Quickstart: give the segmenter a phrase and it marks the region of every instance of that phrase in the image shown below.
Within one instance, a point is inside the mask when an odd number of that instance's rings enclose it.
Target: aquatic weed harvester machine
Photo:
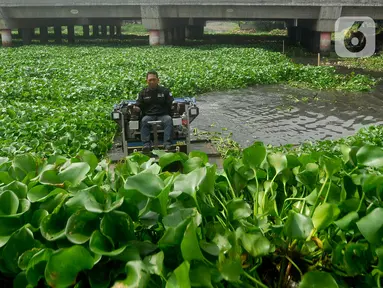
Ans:
[[[200,151],[206,153],[210,160],[214,162],[220,158],[220,155],[211,143],[209,139],[192,139],[191,134],[192,129],[190,124],[199,116],[199,109],[195,98],[184,97],[186,98],[175,98],[172,104],[172,109],[171,114],[173,122],[173,140],[172,144],[173,148],[170,152],[182,152],[187,154],[192,151]],[[137,100],[122,100],[119,104],[115,104],[111,113],[111,119],[117,123],[119,132],[114,139],[113,149],[109,152],[109,156],[112,161],[118,161],[133,153],[143,153],[143,143],[141,140],[141,131],[140,133],[142,115],[140,111],[136,111],[134,108]],[[153,144],[153,150],[149,153],[152,157],[156,157],[154,150],[164,150],[163,140],[162,142],[164,130],[161,121],[151,121],[151,140]]]

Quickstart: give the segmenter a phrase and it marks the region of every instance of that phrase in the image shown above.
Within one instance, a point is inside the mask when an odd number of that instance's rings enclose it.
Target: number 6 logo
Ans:
[[[368,17],[339,17],[335,24],[335,50],[338,56],[343,57],[355,58],[364,57],[369,57],[373,55],[375,51],[375,45],[376,40],[375,31],[376,26],[375,22],[372,18]]]

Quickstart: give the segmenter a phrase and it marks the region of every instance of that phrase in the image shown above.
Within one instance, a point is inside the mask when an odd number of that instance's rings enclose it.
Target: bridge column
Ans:
[[[96,38],[99,36],[99,25],[93,25],[93,37]]]
[[[109,29],[110,33],[110,37],[113,38],[114,38],[115,34],[115,26],[114,25],[110,25]]]
[[[189,39],[203,39],[204,31],[204,26],[206,25],[206,21],[202,19],[198,19],[192,18],[188,21],[185,31],[185,37]]]
[[[340,16],[342,11],[342,7],[334,6],[321,6],[320,12],[319,19],[315,20],[299,20],[299,26],[302,27],[302,37],[301,41],[302,45],[308,49],[312,52],[316,53],[320,53],[324,56],[328,56],[332,49],[331,42],[331,34],[335,29],[335,23]]]
[[[288,40],[289,44],[294,45],[298,44],[301,40],[301,36],[302,30],[301,32],[301,27],[297,26],[289,26],[287,27],[288,33]]]
[[[69,25],[67,26],[68,36],[68,43],[73,44],[75,41],[74,26],[75,25]]]
[[[48,42],[48,27],[44,26],[42,27],[40,27],[40,43],[43,44],[47,44]]]
[[[32,41],[33,31],[35,29],[31,28],[23,28],[22,36],[22,40],[24,45],[28,45],[31,44]]]
[[[57,44],[63,43],[62,42],[62,30],[61,26],[54,26],[55,42]]]
[[[4,29],[0,30],[0,31],[2,42],[2,46],[5,47],[11,47],[12,45],[12,38],[11,29]]]
[[[121,37],[122,34],[121,31],[122,33],[121,29],[121,25],[117,25],[116,28],[116,35],[117,37]]]
[[[83,25],[83,37],[85,38],[89,38],[90,33],[88,32],[90,32],[90,28],[89,25]]]
[[[185,33],[186,38],[191,39],[197,39],[199,40],[203,38],[204,32],[204,26],[190,25],[186,27],[186,35]]]
[[[151,6],[146,4],[145,6],[141,6],[141,11],[142,23],[149,32],[149,41],[150,45],[160,45],[175,43],[175,39],[178,42],[185,38],[184,32],[186,23],[187,21],[166,19],[161,17],[159,7],[156,5]],[[175,30],[178,32],[169,32]],[[169,33],[173,34],[169,37]],[[182,28],[183,32],[180,30]],[[171,43],[169,41],[171,38]]]
[[[101,25],[101,29],[102,37],[105,38],[107,37],[107,25]]]

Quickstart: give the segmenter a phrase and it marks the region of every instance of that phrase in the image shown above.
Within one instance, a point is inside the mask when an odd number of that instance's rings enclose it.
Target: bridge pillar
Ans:
[[[301,27],[297,26],[289,26],[287,27],[288,33],[288,40],[289,44],[294,45],[298,44],[301,40],[301,36],[302,30],[301,32]]]
[[[63,43],[62,42],[62,30],[61,26],[54,26],[55,42],[57,44]]]
[[[110,31],[110,37],[113,38],[114,38],[115,34],[115,26],[114,25],[110,25],[109,29]]]
[[[90,32],[90,26],[88,25],[83,25],[83,37],[85,38],[89,38]]]
[[[155,30],[153,29],[149,31],[149,44],[152,46],[161,45],[165,44],[165,31],[163,30]]]
[[[22,40],[24,45],[28,45],[31,44],[32,41],[33,31],[35,29],[31,28],[23,28],[22,36]]]
[[[11,29],[2,29],[1,31],[0,29],[1,34],[2,44],[3,47],[11,47],[12,45],[12,38]]]
[[[69,25],[67,26],[68,36],[68,43],[73,44],[75,41],[74,26],[75,25]]]
[[[102,37],[105,38],[107,37],[107,25],[101,25],[101,29]]]
[[[93,25],[93,37],[96,38],[99,36],[99,25]]]
[[[121,37],[122,33],[121,29],[121,25],[117,25],[116,28],[116,35],[117,37]]]
[[[174,20],[161,17],[160,8],[156,5],[146,5],[141,7],[141,11],[142,23],[149,32],[149,41],[150,45],[159,45],[181,43],[184,41],[185,35],[185,27],[187,23],[186,19],[179,20],[181,19]],[[170,33],[172,35],[169,37]]]
[[[199,40],[203,38],[204,32],[204,26],[196,25],[188,25],[186,28],[185,34],[186,38],[191,39],[197,39]]]
[[[42,26],[44,27],[40,27],[40,43],[43,44],[47,44],[48,42],[48,27],[46,26]]]

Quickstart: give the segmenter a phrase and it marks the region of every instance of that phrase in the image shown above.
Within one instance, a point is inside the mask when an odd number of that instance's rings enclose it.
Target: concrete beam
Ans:
[[[222,5],[245,5],[262,6],[267,5],[276,6],[274,5],[283,6],[316,6],[320,5],[327,6],[383,6],[382,0],[336,0],[338,1],[330,0],[233,0],[219,0],[206,2],[202,0],[156,0],[155,3],[160,6],[167,5],[209,5],[213,6]],[[72,9],[83,6],[87,7],[102,6],[119,6],[152,5],[154,1],[152,0],[131,0],[127,1],[115,0],[83,0],[73,1],[51,0],[2,0],[2,7],[12,7],[27,6],[31,7],[36,6],[48,6],[67,7]]]
[[[227,6],[197,6],[199,5],[191,6],[184,5],[182,6],[174,6],[160,7],[162,17],[167,18],[203,18],[211,20],[216,19],[240,19],[244,20],[267,19],[317,19],[320,12],[320,7],[299,7],[293,6],[289,7],[277,6],[237,6],[233,5]]]
[[[53,19],[54,18],[47,19],[43,19],[39,18],[35,19],[30,18],[28,19],[17,19],[11,22],[12,24],[10,28],[14,29],[19,28],[36,28],[44,26],[53,26],[58,25],[62,26],[77,25],[79,26],[95,24],[102,25],[121,25],[122,20],[118,19],[101,19],[97,18],[93,19],[71,19],[67,18]]]
[[[19,19],[26,18],[119,18],[124,19],[133,18],[137,18],[137,15],[140,15],[140,6],[113,6],[105,7],[105,5],[93,7],[82,7],[78,6],[70,7],[37,7],[26,5],[18,7],[10,8],[3,8],[6,12],[9,18]]]

